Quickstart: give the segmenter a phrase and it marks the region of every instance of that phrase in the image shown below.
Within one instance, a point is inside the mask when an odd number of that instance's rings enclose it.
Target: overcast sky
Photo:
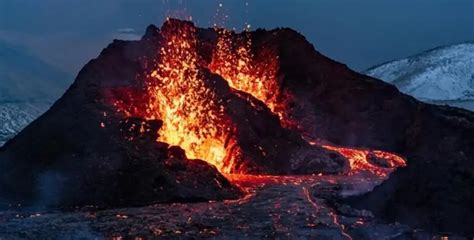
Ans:
[[[77,0],[0,0],[0,39],[27,48],[34,54],[48,62],[74,75],[90,59],[97,56],[102,49],[115,38],[133,38],[137,35],[141,35],[148,24],[160,25],[166,15],[179,16],[192,16],[199,26],[209,26],[221,19],[215,17],[219,2],[223,4],[221,11],[229,15],[226,26],[242,29],[245,22],[249,22],[253,28],[291,27],[303,33],[321,53],[348,65],[355,70],[362,70],[380,63],[418,53],[437,46],[474,40],[474,0],[246,0]],[[136,33],[120,30],[129,28],[135,29]]]

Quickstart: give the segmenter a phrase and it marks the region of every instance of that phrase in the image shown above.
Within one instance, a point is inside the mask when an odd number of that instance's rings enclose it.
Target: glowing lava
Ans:
[[[160,136],[159,141],[179,146],[185,150],[188,157],[204,159],[221,170],[226,154],[224,143],[225,137],[222,131],[226,128],[223,123],[223,110],[212,88],[206,85],[199,72],[198,67],[199,56],[196,52],[197,39],[194,26],[184,24],[179,27],[175,27],[169,24],[162,29],[163,42],[158,67],[151,75],[147,83],[147,89],[151,96],[148,106],[149,118],[163,119],[163,126],[159,132]]]
[[[155,70],[146,76],[145,83],[145,91],[140,93],[125,91],[120,100],[114,103],[118,110],[128,117],[139,117],[148,120],[163,120],[163,125],[159,131],[159,137],[157,141],[180,147],[185,150],[187,157],[191,159],[203,159],[224,172],[224,160],[226,156],[225,135],[232,128],[231,121],[226,121],[223,104],[216,96],[216,90],[210,80],[203,76],[202,69],[199,63],[201,61],[200,56],[197,52],[197,43],[196,28],[191,24],[171,20],[167,20],[161,30],[160,50],[157,56]]]
[[[156,69],[148,74],[145,80],[145,93],[126,92],[122,101],[113,104],[128,117],[139,117],[148,120],[163,120],[163,125],[159,131],[159,141],[178,146],[185,150],[187,157],[191,159],[202,159],[217,167],[222,173],[245,173],[245,169],[236,169],[234,162],[238,158],[242,158],[237,142],[227,136],[238,130],[225,113],[224,100],[218,96],[215,84],[203,70],[207,68],[211,72],[222,76],[233,89],[248,93],[265,104],[274,114],[279,116],[283,127],[293,125],[294,120],[289,117],[289,99],[294,99],[293,94],[281,86],[278,80],[279,60],[277,51],[270,47],[252,46],[252,33],[246,32],[239,34],[223,29],[216,29],[218,36],[213,47],[210,58],[203,58],[196,27],[192,23],[168,19],[161,29],[160,49],[156,61]],[[397,167],[404,166],[404,160],[396,155],[380,151],[360,150],[313,143],[329,150],[338,152],[349,160],[352,171],[366,170],[383,177]]]
[[[274,91],[278,91],[279,88],[275,80],[278,69],[278,57],[274,54],[268,54],[268,58],[258,61],[254,60],[255,57],[251,50],[252,46],[252,40],[246,35],[237,36],[232,32],[222,29],[218,29],[219,36],[217,42],[209,68],[211,71],[222,76],[229,84],[233,88],[250,94],[261,101],[267,104],[270,109],[274,112],[276,103]]]
[[[275,114],[278,115],[283,125],[289,125],[290,121],[285,106],[281,99],[281,88],[277,80],[277,76],[279,68],[279,60],[275,50],[265,47],[259,49],[259,51],[253,51],[251,34],[247,31],[239,35],[225,29],[215,29],[218,33],[218,38],[209,68],[212,72],[221,76],[228,82],[230,87],[249,94],[266,104],[269,109]]]
[[[252,50],[252,42],[248,33],[237,36],[232,32],[224,29],[217,29],[219,36],[209,69],[215,73],[221,75],[229,84],[233,88],[248,93],[264,103],[273,113],[278,115],[284,127],[295,126],[294,120],[288,116],[289,110],[286,103],[281,101],[282,97],[279,95],[281,87],[279,85],[277,76],[279,63],[277,54],[272,50],[264,48],[259,50],[259,56],[255,56]],[[381,177],[385,177],[394,169],[405,166],[405,160],[397,155],[381,151],[363,150],[326,145],[320,145],[326,149],[337,152],[349,160],[351,170],[349,174],[352,174],[358,171],[369,171]],[[386,166],[382,167],[370,162],[371,158],[383,161]],[[292,99],[291,93],[285,92],[285,99]],[[310,142],[311,145],[319,145],[314,143]]]
[[[348,175],[354,174],[361,171],[368,171],[377,175],[381,177],[385,177],[392,171],[397,168],[406,166],[405,160],[397,155],[381,151],[375,150],[365,150],[349,148],[332,146],[328,145],[320,145],[329,150],[335,151],[339,153],[348,159],[350,164],[351,170]],[[375,161],[379,162],[381,163],[376,164]]]

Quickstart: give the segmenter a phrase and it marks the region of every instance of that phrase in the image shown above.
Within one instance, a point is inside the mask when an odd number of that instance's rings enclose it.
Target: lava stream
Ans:
[[[389,174],[396,168],[406,166],[405,160],[397,155],[377,150],[366,150],[350,148],[343,147],[339,147],[328,145],[320,145],[325,148],[339,153],[345,157],[349,160],[351,170],[348,175],[351,175],[361,171],[368,171],[380,177],[385,178]],[[375,161],[380,162],[378,165]]]

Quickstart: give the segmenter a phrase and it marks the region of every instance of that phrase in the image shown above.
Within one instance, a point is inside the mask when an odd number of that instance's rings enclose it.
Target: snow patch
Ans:
[[[372,68],[366,71],[365,74],[383,80],[396,86],[404,93],[414,96],[420,100],[435,103],[441,101],[449,101],[453,102],[460,101],[470,101],[474,100],[474,42],[470,42],[460,44],[437,48],[411,57],[386,63]]]
[[[6,142],[13,137],[24,128],[47,110],[50,104],[44,103],[0,103],[0,147]]]

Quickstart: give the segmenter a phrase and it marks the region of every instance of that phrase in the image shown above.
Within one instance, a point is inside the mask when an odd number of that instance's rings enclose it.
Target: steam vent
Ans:
[[[170,19],[160,28],[149,26],[141,41],[115,41],[81,70],[72,86],[48,111],[0,149],[0,200],[11,204],[65,208],[88,205],[107,207],[143,206],[157,203],[196,202],[241,198],[245,192],[233,181],[239,177],[254,175],[324,175],[347,176],[363,172],[375,178],[388,180],[365,195],[344,199],[347,204],[371,211],[385,219],[443,231],[471,232],[474,200],[474,114],[459,109],[425,104],[399,92],[396,88],[376,79],[359,74],[317,52],[305,38],[291,29],[259,30],[252,32],[235,33],[224,29],[200,29],[190,22]]]

